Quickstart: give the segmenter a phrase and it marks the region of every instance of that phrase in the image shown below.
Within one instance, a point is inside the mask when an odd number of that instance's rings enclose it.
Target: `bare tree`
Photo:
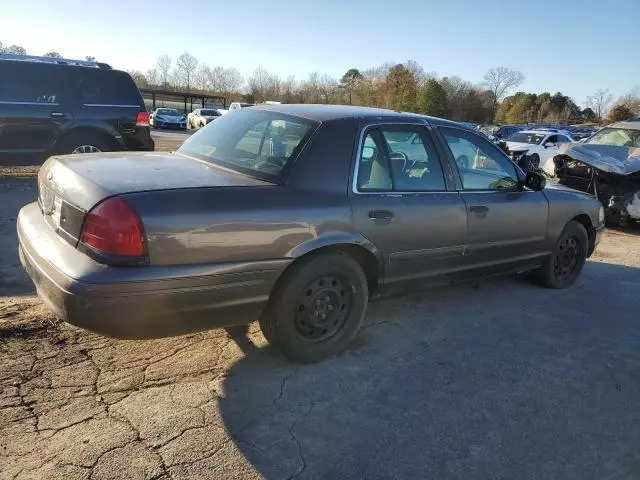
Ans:
[[[127,71],[134,81],[139,88],[143,88],[148,86],[148,82],[144,74],[137,70],[133,69]]]
[[[250,94],[257,100],[267,100],[279,95],[280,85],[279,78],[267,71],[264,67],[260,66],[254,70],[252,75],[247,81]]]
[[[244,83],[244,80],[239,71],[235,68],[231,67],[232,68],[223,68],[220,73],[219,78],[219,90],[223,95],[228,97],[232,94],[237,93]]]
[[[161,56],[157,59],[157,69],[159,73],[160,79],[164,88],[168,88],[167,87],[168,80],[171,68],[171,60],[170,56],[165,54]]]
[[[191,54],[185,51],[185,52],[181,54],[176,62],[176,78],[178,78],[183,86],[185,86],[187,91],[190,91],[193,81],[193,77],[196,71],[198,64],[198,60]]]
[[[614,97],[610,94],[608,89],[599,89],[591,96],[587,97],[586,103],[588,107],[592,108],[596,115],[599,124],[601,123],[603,116],[607,111]]]
[[[483,77],[483,85],[492,92],[493,99],[492,110],[494,116],[497,109],[498,104],[510,90],[522,84],[524,80],[524,76],[521,72],[500,66],[500,67],[490,69]]]
[[[196,88],[203,91],[208,90],[209,86],[209,82],[211,70],[207,65],[201,64],[195,72],[193,79],[193,83]]]
[[[159,74],[157,68],[152,68],[154,69],[148,69],[146,74],[146,78],[148,83],[150,86],[154,86],[158,85]]]
[[[616,105],[623,105],[629,109],[632,113],[636,115],[640,115],[640,86],[639,86],[632,89],[617,100]]]
[[[10,46],[5,48],[3,52],[3,53],[19,55],[26,55],[26,51],[23,47],[16,45],[12,45]]]
[[[4,53],[3,44],[1,40],[0,43],[0,53]]]
[[[45,57],[58,58],[62,58],[62,56],[60,53],[56,52],[49,52],[44,54]]]

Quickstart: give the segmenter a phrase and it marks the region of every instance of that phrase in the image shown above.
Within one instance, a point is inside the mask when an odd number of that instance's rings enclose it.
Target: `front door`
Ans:
[[[382,252],[385,262],[385,284],[406,280],[410,281],[443,273],[460,268],[467,227],[467,217],[465,204],[442,165],[433,141],[426,127],[421,125],[384,125],[365,128],[359,148],[351,197],[351,202],[356,228]]]
[[[533,261],[547,254],[545,250],[545,241],[548,219],[548,202],[543,192],[523,189],[518,185],[518,177],[514,163],[496,147],[475,133],[457,128],[439,127],[439,131],[450,150],[460,176],[461,195],[466,205],[468,217],[468,230],[465,251],[465,257],[469,267],[479,267]]]
[[[9,62],[12,64],[4,67],[9,70],[6,75],[0,76],[0,164],[23,164],[42,161],[51,150],[59,135],[61,125],[70,120],[71,112],[63,110],[65,81],[62,77],[66,75],[62,66],[44,66],[35,62]]]

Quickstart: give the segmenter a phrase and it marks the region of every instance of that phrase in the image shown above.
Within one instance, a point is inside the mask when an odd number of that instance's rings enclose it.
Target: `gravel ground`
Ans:
[[[523,279],[509,277],[450,287],[372,303],[367,314],[367,326],[345,354],[320,364],[307,366],[290,365],[266,343],[255,323],[246,332],[215,330],[192,335],[151,341],[118,341],[60,324],[40,303],[16,262],[15,218],[18,207],[35,196],[34,181],[16,178],[0,180],[0,413],[0,479],[185,479],[224,478],[253,479],[399,478],[640,479],[640,328],[638,320],[640,279],[640,231],[608,232],[595,257],[589,261],[577,285],[561,292],[535,288]]]

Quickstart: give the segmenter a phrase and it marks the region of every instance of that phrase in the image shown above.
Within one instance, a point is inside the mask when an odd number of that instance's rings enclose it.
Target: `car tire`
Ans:
[[[57,154],[88,153],[92,153],[105,152],[113,150],[112,146],[103,138],[97,135],[74,135],[62,140],[57,149]]]
[[[540,158],[538,154],[534,154],[530,155],[525,155],[521,162],[521,167],[525,173],[530,172],[530,171],[535,172],[539,170],[540,164]]]
[[[273,345],[280,349],[290,361],[302,363],[315,363],[342,352],[356,336],[362,325],[368,302],[368,286],[366,276],[360,264],[347,255],[339,253],[330,253],[312,257],[292,266],[273,291],[267,308],[259,322],[265,338]]]
[[[531,277],[532,281],[537,284],[552,289],[561,289],[573,285],[579,276],[585,264],[589,247],[589,240],[588,235],[583,225],[576,221],[570,221],[563,230],[556,244],[552,253],[545,261],[544,265],[538,269],[532,272]]]

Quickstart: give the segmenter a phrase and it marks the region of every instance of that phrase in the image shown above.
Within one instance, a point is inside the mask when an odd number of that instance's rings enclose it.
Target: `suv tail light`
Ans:
[[[146,255],[146,250],[141,223],[137,215],[129,205],[121,197],[112,197],[99,204],[86,214],[80,235],[80,242],[85,246],[90,247],[90,251],[108,263],[109,256],[116,256],[120,260],[132,259],[137,260]]]
[[[137,114],[136,123],[137,126],[149,126],[149,112],[145,111],[144,112],[140,112]]]

